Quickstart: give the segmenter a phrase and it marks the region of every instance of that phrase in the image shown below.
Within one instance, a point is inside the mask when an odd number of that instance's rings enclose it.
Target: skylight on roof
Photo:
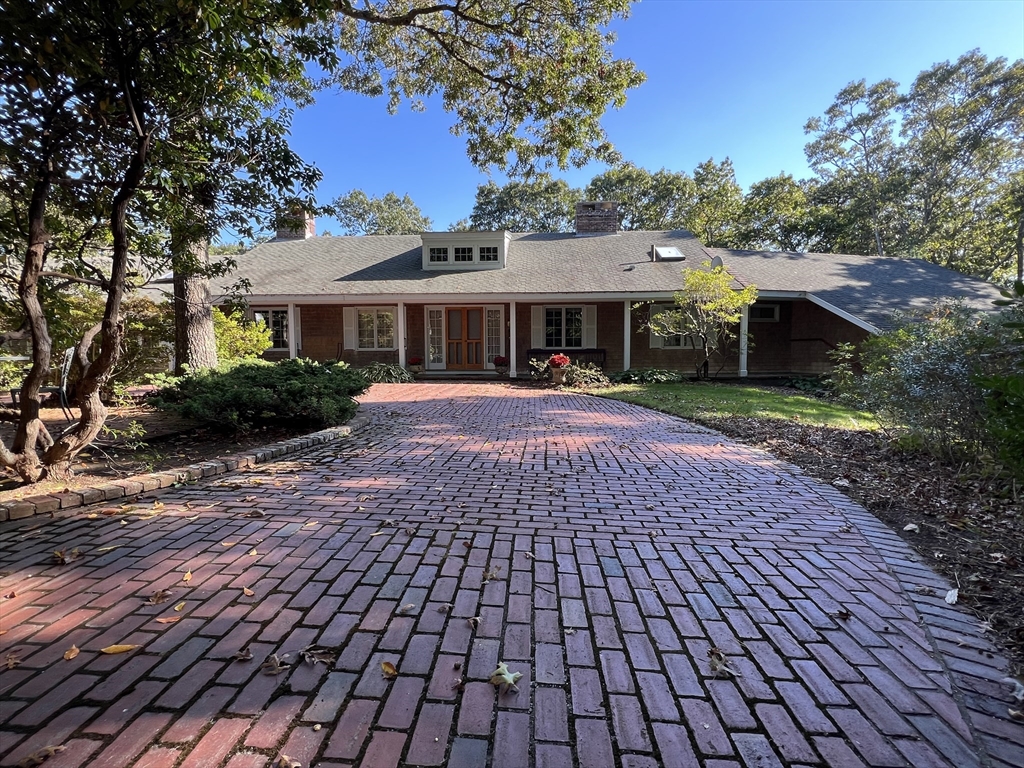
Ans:
[[[658,261],[680,261],[685,259],[685,256],[678,248],[669,246],[654,246],[655,260]]]

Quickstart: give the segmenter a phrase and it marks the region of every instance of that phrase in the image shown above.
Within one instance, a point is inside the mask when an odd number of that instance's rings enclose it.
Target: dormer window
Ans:
[[[429,250],[429,258],[431,263],[447,263],[449,260],[449,249],[446,247],[431,247]]]
[[[492,246],[481,246],[479,249],[479,262],[497,262],[499,259],[499,251],[498,247]]]
[[[454,249],[454,262],[473,262],[473,247],[466,247],[456,246]]]
[[[511,235],[505,231],[489,232],[465,231],[463,232],[426,232],[421,235],[422,249],[421,248],[423,270],[452,271],[463,271],[505,269]]]

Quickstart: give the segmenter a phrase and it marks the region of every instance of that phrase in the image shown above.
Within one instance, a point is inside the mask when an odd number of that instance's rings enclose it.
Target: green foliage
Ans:
[[[812,426],[823,426],[847,429],[873,429],[877,427],[871,415],[837,402],[799,395],[774,388],[701,381],[684,383],[618,384],[601,391],[600,395],[645,406],[714,426],[717,420],[728,418],[760,418],[793,421]]]
[[[611,382],[618,383],[652,384],[657,383],[679,382],[684,380],[685,376],[678,371],[663,369],[630,369],[626,371],[608,373]]]
[[[657,336],[669,337],[681,334],[700,340],[703,356],[696,365],[697,375],[707,377],[710,359],[716,355],[723,358],[731,341],[737,338],[736,326],[740,320],[743,307],[753,304],[757,297],[757,287],[749,285],[737,290],[732,287],[733,277],[721,266],[712,268],[710,262],[704,262],[701,269],[683,269],[684,289],[674,295],[677,308],[651,314],[648,323],[649,330]]]
[[[307,359],[291,359],[273,363],[266,361],[246,361],[216,370],[206,370],[180,378],[171,386],[160,390],[152,400],[156,406],[205,423],[241,430],[269,425],[298,423],[314,427],[325,427],[345,423],[355,412],[358,404],[352,399],[366,390],[368,382],[361,372],[351,369],[344,363],[323,364]]]
[[[553,180],[548,174],[540,174],[528,180],[513,180],[500,187],[494,181],[478,186],[473,210],[468,222],[461,222],[455,225],[455,229],[489,231],[506,230],[516,232],[567,232],[573,229],[575,217],[575,203],[581,199],[581,191],[571,188],[563,179]]]
[[[19,388],[31,364],[25,363],[6,361],[0,361],[0,392],[14,388]]]
[[[624,230],[669,230],[684,227],[685,218],[697,198],[695,181],[684,172],[673,172],[663,169],[653,173],[632,164],[625,164],[593,177],[584,192],[584,199],[594,201],[617,201],[619,205],[620,228]]]
[[[693,179],[696,191],[696,198],[684,217],[684,227],[697,236],[704,245],[719,247],[732,247],[738,244],[735,229],[740,218],[743,202],[743,193],[736,181],[733,165],[729,157],[717,165],[712,158],[697,166],[694,172]]]
[[[216,306],[213,310],[213,317],[218,361],[225,362],[257,358],[273,345],[271,331],[263,321],[256,322],[249,320],[241,310],[235,309],[226,313]]]
[[[395,364],[380,362],[373,362],[359,369],[359,372],[365,377],[367,381],[374,383],[410,383],[415,381],[413,375],[407,370],[401,366]]]
[[[565,384],[570,387],[585,389],[601,388],[610,386],[611,382],[598,365],[592,363],[584,364],[571,364],[565,367]]]
[[[1018,477],[1024,478],[1024,371],[996,376],[982,377],[978,379],[978,383],[984,390],[985,395],[986,417],[985,427],[989,435],[994,440],[997,457]]]
[[[335,216],[341,223],[343,233],[347,235],[383,235],[416,234],[431,230],[432,223],[407,194],[401,198],[393,192],[389,192],[381,197],[370,197],[360,190],[353,190],[335,199],[332,204],[335,210]]]
[[[532,380],[550,380],[552,377],[551,368],[547,358],[541,360],[532,357],[528,362],[530,370],[530,375]]]

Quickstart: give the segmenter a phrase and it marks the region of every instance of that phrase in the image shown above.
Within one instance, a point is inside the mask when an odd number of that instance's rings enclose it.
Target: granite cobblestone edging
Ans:
[[[175,484],[191,482],[262,464],[284,456],[327,445],[362,429],[370,423],[369,415],[358,414],[345,425],[330,428],[247,451],[164,471],[132,476],[101,485],[84,487],[66,491],[32,496],[0,504],[0,522],[44,515],[106,501],[112,501],[174,486]]]

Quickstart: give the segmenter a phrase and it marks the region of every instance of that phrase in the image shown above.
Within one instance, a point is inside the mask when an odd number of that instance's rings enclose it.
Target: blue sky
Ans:
[[[800,177],[808,175],[805,159],[803,125],[809,117],[822,114],[840,89],[853,80],[894,78],[904,89],[920,71],[976,48],[991,58],[1001,56],[1014,60],[1024,57],[1024,0],[910,1],[867,0],[819,2],[645,0],[635,5],[631,17],[616,24],[615,56],[632,59],[647,75],[647,83],[631,92],[625,108],[607,113],[603,124],[625,159],[645,168],[691,171],[702,160],[731,158],[742,187],[782,171]],[[425,113],[387,114],[385,100],[323,92],[315,105],[295,115],[293,148],[325,173],[316,196],[325,203],[355,187],[375,196],[391,191],[410,195],[440,231],[471,212],[477,186],[489,178],[468,163],[463,142],[449,133],[451,117],[432,102]],[[605,166],[594,165],[557,174],[581,188]],[[320,220],[317,229],[341,233],[336,221]]]

